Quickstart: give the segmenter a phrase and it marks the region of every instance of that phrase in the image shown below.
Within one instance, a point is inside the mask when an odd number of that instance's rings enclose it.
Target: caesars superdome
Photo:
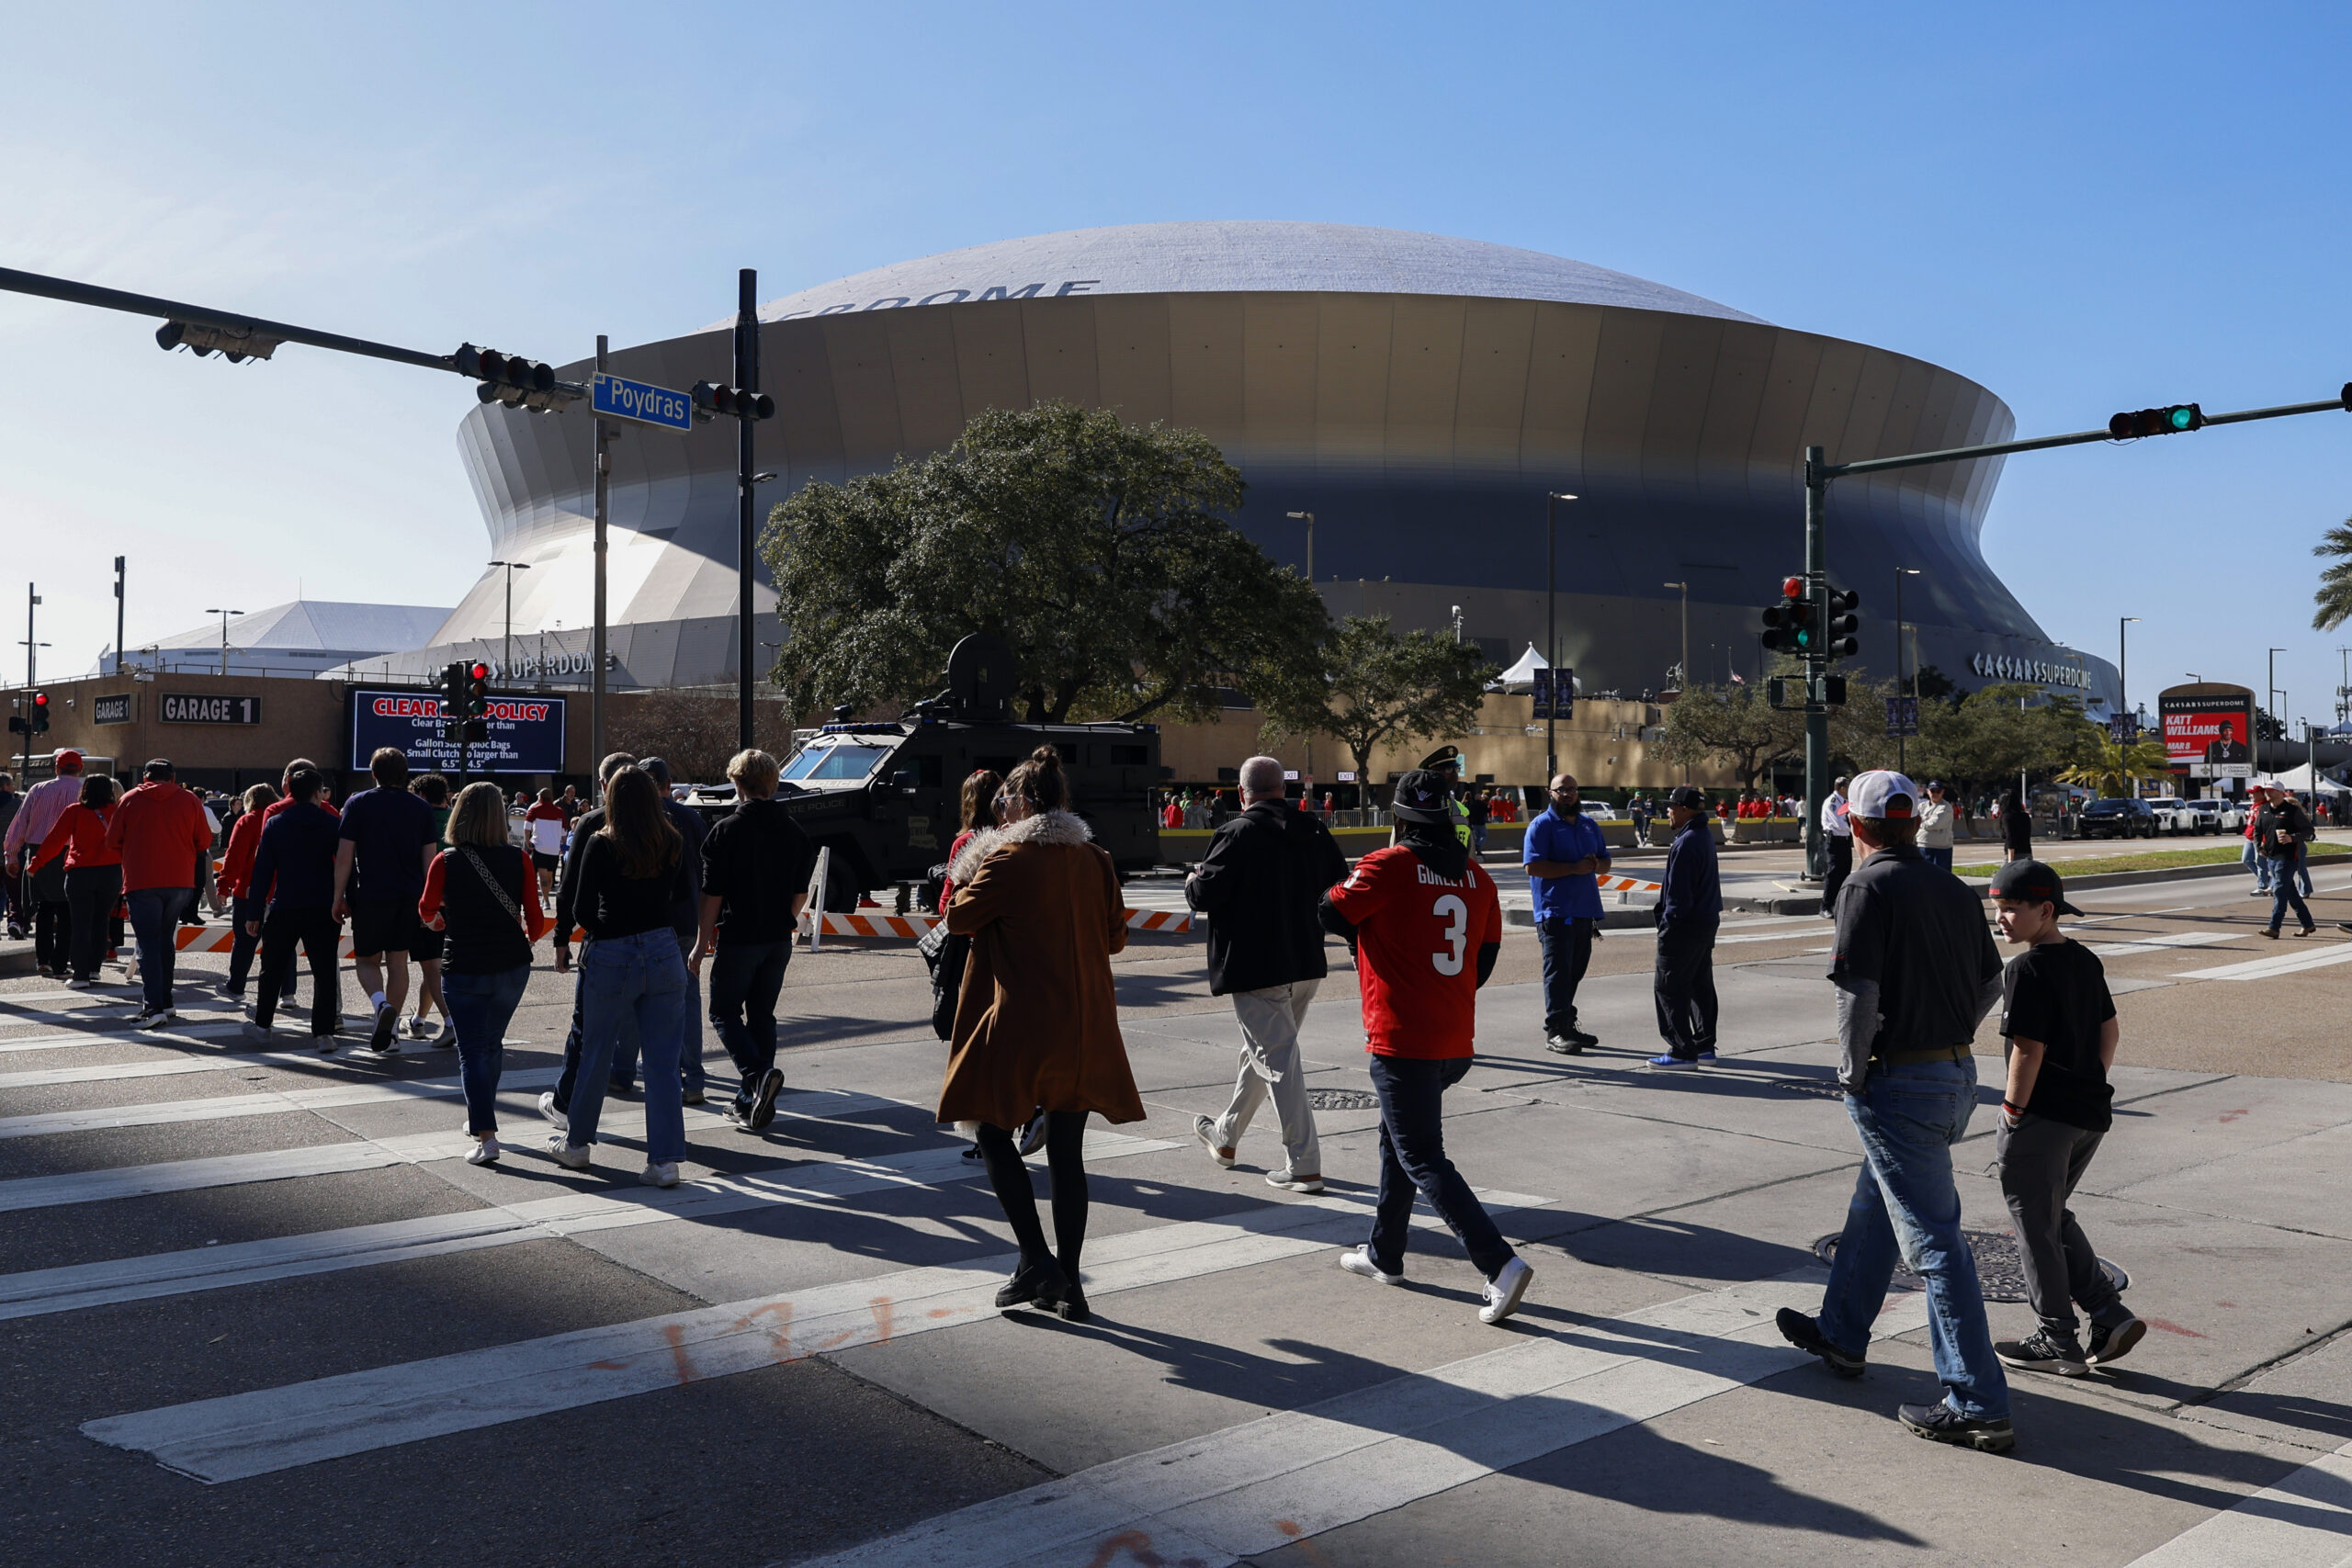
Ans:
[[[1560,491],[1557,657],[1588,690],[1664,688],[1683,651],[1686,583],[1692,679],[1757,678],[1758,613],[1802,562],[1801,451],[1819,444],[1833,462],[2004,439],[2014,432],[2007,406],[1965,376],[1884,349],[1785,328],[1659,284],[1535,252],[1419,233],[1325,223],[1150,223],[1012,240],[902,263],[788,295],[761,308],[761,363],[777,415],[757,428],[761,511],[811,480],[838,481],[947,446],[977,412],[1057,398],[1205,433],[1245,476],[1248,499],[1234,522],[1277,560],[1304,571],[1312,512],[1314,575],[1333,614],[1385,613],[1414,627],[1461,629],[1504,663],[1544,637],[1545,493]],[[1917,468],[1834,486],[1827,525],[1830,577],[1862,595],[1862,667],[1894,671],[1893,584],[1899,568],[1918,660],[1963,687],[2018,678],[2112,701],[2112,667],[2052,644],[1981,557],[1978,533],[2000,468],[1998,459]],[[612,457],[609,599],[616,684],[662,687],[731,682],[735,666],[735,427],[723,419],[684,435],[628,425]],[[592,432],[582,406],[560,415],[480,406],[464,418],[459,443],[500,559],[515,561],[514,676],[583,670],[591,600]],[[615,373],[673,388],[729,380],[731,328],[726,324],[611,354]],[[503,649],[506,573],[491,570],[413,664]],[[756,591],[761,640],[782,639],[763,568]]]

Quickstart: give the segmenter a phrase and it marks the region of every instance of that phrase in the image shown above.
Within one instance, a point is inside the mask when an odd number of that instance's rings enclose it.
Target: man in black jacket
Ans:
[[[771,1123],[785,1075],[775,1066],[778,1041],[775,1010],[815,863],[816,849],[774,795],[780,770],[776,759],[763,750],[746,750],[733,757],[727,770],[739,795],[734,810],[713,825],[702,846],[698,940],[692,966],[709,957],[709,1018],[740,1076],[740,1086],[725,1111],[742,1131],[759,1133]]]
[[[1348,876],[1347,861],[1323,823],[1286,803],[1280,761],[1261,755],[1246,761],[1238,773],[1245,810],[1217,829],[1205,857],[1186,881],[1187,903],[1208,918],[1207,955],[1212,994],[1231,996],[1244,1038],[1233,1096],[1222,1116],[1196,1116],[1195,1134],[1219,1168],[1232,1167],[1238,1139],[1271,1091],[1287,1153],[1286,1165],[1266,1175],[1271,1186],[1311,1194],[1322,1190],[1318,1144],[1297,1049],[1298,1030],[1327,968],[1317,905],[1322,893]]]

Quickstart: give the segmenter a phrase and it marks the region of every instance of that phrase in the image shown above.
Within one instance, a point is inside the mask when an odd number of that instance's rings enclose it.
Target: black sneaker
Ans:
[[[2044,1326],[2022,1341],[1999,1341],[1993,1346],[1999,1359],[2011,1368],[2052,1373],[2064,1377],[2083,1377],[2088,1371],[2083,1351],[2071,1336],[2060,1337]]]
[[[1546,1036],[1545,1048],[1548,1052],[1566,1055],[1581,1055],[1585,1047],[1582,1040],[1574,1031],[1564,1033],[1556,1033]]]
[[[746,1116],[745,1125],[752,1131],[763,1131],[774,1122],[776,1100],[784,1084],[784,1076],[780,1069],[772,1067],[762,1078]]]
[[[377,1009],[368,1047],[379,1055],[390,1055],[400,1050],[394,1035],[401,1021],[399,1012],[389,1005]]]
[[[1046,1113],[1040,1109],[1017,1135],[1017,1151],[1024,1158],[1036,1153],[1046,1144],[1048,1125]]]
[[[1827,1340],[1821,1333],[1814,1317],[1782,1307],[1776,1314],[1776,1325],[1785,1339],[1797,1348],[1819,1358],[1828,1369],[1838,1375],[1850,1379],[1861,1376],[1867,1364],[1864,1358],[1843,1350]]]
[[[1931,1440],[1996,1454],[2008,1452],[2014,1446],[2014,1429],[2009,1418],[1982,1419],[1965,1417],[1943,1402],[1929,1404],[1899,1404],[1897,1415],[1901,1423],[1916,1435]]]
[[[2114,1326],[2094,1324],[2090,1330],[2086,1359],[2091,1366],[2107,1366],[2122,1358],[2146,1336],[2147,1325],[2135,1315]]]

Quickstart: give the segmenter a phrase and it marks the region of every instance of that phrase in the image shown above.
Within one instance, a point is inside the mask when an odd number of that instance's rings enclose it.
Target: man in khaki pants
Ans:
[[[1269,1185],[1309,1194],[1322,1190],[1319,1148],[1297,1048],[1298,1030],[1327,968],[1317,903],[1323,892],[1347,876],[1348,863],[1324,824],[1285,802],[1283,764],[1272,757],[1251,757],[1238,772],[1244,811],[1217,829],[1204,860],[1186,880],[1187,903],[1208,920],[1207,954],[1212,994],[1231,995],[1244,1040],[1233,1096],[1222,1115],[1195,1117],[1195,1135],[1221,1168],[1234,1165],[1238,1139],[1269,1096],[1273,1100],[1286,1150],[1286,1164],[1267,1173]]]

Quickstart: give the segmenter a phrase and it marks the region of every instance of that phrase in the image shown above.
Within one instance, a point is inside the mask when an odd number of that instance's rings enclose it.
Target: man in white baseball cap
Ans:
[[[1963,1234],[1951,1146],[1965,1136],[1976,1099],[1974,1032],[2001,996],[2002,965],[1978,896],[1952,874],[1927,861],[1916,843],[1920,790],[1902,773],[1881,770],[1857,775],[1847,791],[1849,824],[1863,859],[1838,897],[1832,978],[1838,993],[1839,1083],[1865,1155],[1817,1318],[1782,1308],[1776,1320],[1783,1336],[1844,1377],[1858,1377],[1899,1252],[1928,1285],[1931,1351],[1945,1397],[1933,1404],[1901,1404],[1897,1418],[1921,1438],[2000,1453],[2013,1446],[2007,1382],[1993,1345],[1973,1257]]]

